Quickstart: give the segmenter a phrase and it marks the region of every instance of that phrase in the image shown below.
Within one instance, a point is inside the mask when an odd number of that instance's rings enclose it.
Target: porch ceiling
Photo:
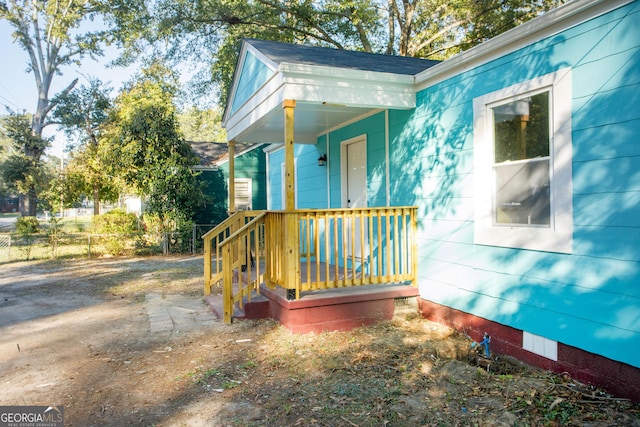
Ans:
[[[368,114],[375,110],[371,108],[353,107],[303,102],[297,101],[295,110],[294,127],[295,143],[316,144],[318,136],[329,130]],[[254,143],[282,143],[284,138],[284,113],[281,105],[274,108],[242,129],[228,129],[229,140],[233,140]]]

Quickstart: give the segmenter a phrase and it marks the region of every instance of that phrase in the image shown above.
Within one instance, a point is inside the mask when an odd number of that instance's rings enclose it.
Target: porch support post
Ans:
[[[235,159],[235,141],[228,141],[229,168],[229,172],[228,197],[229,197],[228,204],[228,211],[229,215],[233,214],[236,210],[235,203],[235,171],[234,167]]]
[[[285,179],[286,191],[285,205],[284,209],[287,211],[293,211],[295,208],[295,185],[294,150],[294,111],[296,104],[296,100],[286,100],[283,102],[284,114],[285,161],[285,171],[286,175]]]
[[[283,101],[284,117],[285,166],[286,177],[285,178],[286,190],[284,232],[285,253],[284,260],[284,276],[285,286],[289,295],[290,290],[295,290],[296,298],[299,298],[300,288],[299,239],[299,229],[298,220],[295,210],[295,180],[294,157],[294,112],[296,104],[296,100],[287,100]]]

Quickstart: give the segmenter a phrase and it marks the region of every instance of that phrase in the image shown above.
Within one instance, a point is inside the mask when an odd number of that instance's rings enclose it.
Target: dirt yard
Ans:
[[[469,340],[442,326],[405,314],[391,321],[345,333],[325,333],[317,335],[294,335],[272,321],[237,322],[228,326],[218,321],[202,302],[202,257],[141,258],[9,263],[0,265],[0,405],[64,405],[66,426],[506,426],[640,426],[640,407],[564,377],[532,369],[505,358],[494,360],[488,370],[475,364]]]

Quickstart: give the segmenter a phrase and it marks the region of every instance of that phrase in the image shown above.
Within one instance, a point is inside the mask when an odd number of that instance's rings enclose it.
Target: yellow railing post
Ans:
[[[296,104],[295,100],[287,100],[283,101],[284,117],[285,166],[286,175],[285,178],[286,189],[284,235],[285,239],[284,272],[285,287],[288,293],[290,289],[295,289],[295,297],[299,299],[300,289],[300,260],[299,251],[300,247],[299,236],[299,223],[298,216],[295,211],[295,179],[294,156],[294,112]]]
[[[225,245],[223,256],[223,319],[225,323],[231,323],[233,311],[233,277],[234,273],[233,268],[233,259],[231,255],[233,251],[232,244]]]
[[[211,291],[211,272],[212,268],[211,264],[212,262],[211,247],[211,236],[204,237],[204,295],[210,295]]]

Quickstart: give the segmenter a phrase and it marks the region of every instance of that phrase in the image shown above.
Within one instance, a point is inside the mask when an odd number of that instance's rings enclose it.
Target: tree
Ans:
[[[102,54],[101,42],[111,42],[115,40],[114,33],[109,30],[109,23],[116,28],[132,28],[141,25],[134,20],[143,15],[143,0],[86,0],[82,1],[70,0],[63,2],[48,0],[37,1],[29,0],[10,0],[0,2],[0,19],[6,20],[14,29],[13,37],[28,55],[28,71],[34,74],[38,95],[35,111],[31,116],[30,131],[34,139],[43,140],[43,130],[48,125],[47,116],[56,104],[50,100],[50,92],[54,75],[60,75],[64,66],[79,65],[80,60],[87,55],[94,57]],[[31,192],[23,203],[22,214],[32,216],[36,215],[36,194]],[[26,156],[35,160],[41,157],[47,146],[40,144],[22,150]],[[82,32],[82,24],[102,17],[102,25],[92,25],[101,29]],[[68,93],[76,85],[77,79],[70,82],[61,93]]]
[[[100,151],[106,160],[113,175],[119,176],[145,198],[148,212],[159,216],[165,226],[190,220],[195,209],[203,200],[201,187],[192,168],[198,162],[188,143],[184,143],[179,130],[175,107],[173,100],[177,91],[177,78],[165,67],[157,63],[144,70],[116,99],[114,107],[105,126],[105,131],[100,143]]]
[[[212,91],[203,81],[207,79],[217,86],[220,103],[224,105],[237,58],[241,38],[259,38],[269,40],[327,46],[335,48],[438,59],[444,59],[494,36],[562,3],[563,0],[389,0],[258,0],[250,2],[243,0],[216,1],[210,0],[162,0],[157,2],[153,19],[156,23],[155,31],[145,33],[149,41],[159,49],[157,53],[181,63],[203,61],[207,66],[207,75],[201,73],[197,88],[202,91]]]
[[[99,153],[98,146],[101,127],[106,120],[111,107],[110,88],[97,79],[90,79],[88,86],[81,86],[70,92],[63,93],[52,99],[55,106],[52,115],[53,121],[64,129],[68,137],[77,141],[69,163],[65,169],[65,173],[58,184],[65,188],[61,193],[68,196],[64,199],[70,202],[75,201],[82,195],[92,195],[94,208],[94,215],[100,215],[100,200],[114,201],[118,195],[116,182],[106,174]]]
[[[202,109],[193,106],[178,115],[180,129],[186,141],[207,142],[222,142],[226,141],[226,132],[221,126],[221,118],[222,114],[220,108]]]
[[[43,153],[51,141],[33,134],[31,127],[32,118],[26,113],[12,113],[2,119],[2,137],[11,143],[9,153],[0,165],[0,173],[6,185],[21,194],[27,195],[29,200],[35,200],[36,196],[41,189],[45,187],[48,176],[45,172],[42,163]],[[22,199],[20,209],[24,210],[23,204],[25,199]]]

